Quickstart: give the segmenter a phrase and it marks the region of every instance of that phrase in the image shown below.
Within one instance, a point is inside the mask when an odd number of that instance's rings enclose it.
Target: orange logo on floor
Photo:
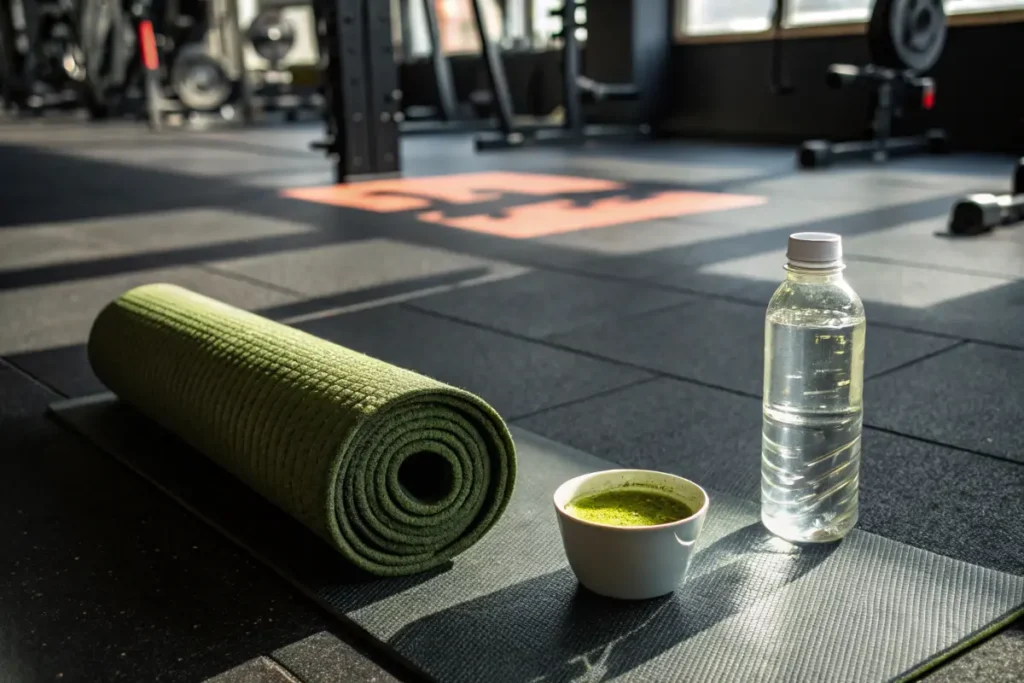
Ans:
[[[517,239],[530,238],[628,223],[757,205],[765,201],[763,197],[678,190],[655,191],[636,196],[637,192],[623,183],[603,179],[511,172],[486,172],[443,176],[372,181],[323,187],[286,189],[282,194],[290,198],[379,213],[414,212],[417,219],[426,223]]]

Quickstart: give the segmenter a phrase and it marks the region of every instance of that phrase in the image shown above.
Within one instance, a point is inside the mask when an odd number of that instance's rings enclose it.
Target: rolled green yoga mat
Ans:
[[[514,445],[505,423],[489,405],[474,395],[170,284],[151,284],[131,290],[104,308],[93,325],[87,349],[95,374],[122,399],[197,449],[329,542],[354,565],[375,575],[394,576],[422,572],[446,562],[478,541],[500,517],[512,493],[516,468]]]

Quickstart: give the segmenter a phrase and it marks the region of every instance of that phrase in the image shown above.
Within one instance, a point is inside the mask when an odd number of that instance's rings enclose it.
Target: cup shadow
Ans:
[[[397,633],[389,643],[396,651],[442,680],[486,679],[530,681],[536,683],[609,680],[629,672],[727,618],[737,615],[809,572],[826,560],[841,544],[797,546],[771,536],[759,523],[749,524],[717,540],[695,555],[687,580],[673,595],[635,603],[601,597],[581,587],[568,568],[536,577],[413,622]]]

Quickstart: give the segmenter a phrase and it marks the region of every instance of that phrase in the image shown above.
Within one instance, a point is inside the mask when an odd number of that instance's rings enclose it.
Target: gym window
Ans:
[[[945,7],[948,14],[960,14],[1020,9],[1024,9],[1024,0],[946,0]]]
[[[681,10],[677,16],[681,17],[683,32],[688,35],[704,35],[734,33],[755,33],[767,30],[770,24],[769,18],[773,4],[771,0],[729,0],[725,2],[721,0],[682,0],[677,7]]]
[[[790,0],[787,15],[784,20],[786,26],[801,26],[864,22],[869,19],[872,5],[871,0]]]
[[[697,36],[743,34],[763,34],[770,29],[774,0],[679,0],[677,7],[677,21],[680,36]],[[868,20],[873,4],[872,0],[787,0],[786,16],[782,19],[785,28],[794,28],[848,24],[862,24]],[[946,0],[945,8],[948,15],[976,14],[1012,10],[1024,10],[1024,0]]]

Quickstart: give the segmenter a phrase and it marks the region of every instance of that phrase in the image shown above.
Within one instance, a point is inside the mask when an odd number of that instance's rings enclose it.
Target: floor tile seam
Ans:
[[[890,265],[896,265],[925,270],[985,277],[992,279],[1004,280],[1008,284],[1021,281],[1022,277],[1017,277],[1003,273],[993,273],[977,269],[938,264],[879,256],[867,254],[859,254],[855,252],[845,251],[844,258],[848,261],[858,261]]]
[[[288,666],[277,658],[273,653],[262,655],[262,657],[272,664],[286,680],[286,683],[310,683],[309,680],[300,676]]]
[[[711,292],[652,279],[630,276],[621,276],[578,268],[545,265],[537,267],[537,271],[545,270],[592,279],[615,282],[652,290],[684,293],[699,299],[712,301],[719,300],[757,309],[767,310],[768,301],[756,300],[725,292]],[[971,342],[1019,350],[1024,350],[1024,345],[1018,347],[1008,344],[967,337],[950,333],[944,333],[881,321],[873,321],[869,319],[870,325],[955,341],[966,340]]]
[[[299,300],[307,299],[312,295],[273,283],[242,273],[237,272],[208,263],[201,262],[183,266],[194,268],[228,279],[260,288],[277,293],[297,298]]]
[[[909,439],[918,442],[941,447],[946,449],[1018,466],[1024,467],[1024,462],[1007,456],[1003,456],[961,446],[913,434],[896,429],[865,423],[863,429]]]
[[[651,376],[629,383],[635,387],[659,379],[675,381],[710,389],[752,400],[762,401],[762,396],[708,382],[606,357],[596,353],[583,351],[541,339],[533,338],[448,315],[422,309],[409,305],[402,304],[402,306],[419,313],[480,329],[522,341],[541,344],[559,350],[583,356],[595,360],[645,373]],[[1024,464],[1014,459],[906,433],[865,422],[864,428],[895,435],[953,450],[1020,465]],[[627,385],[613,389],[605,390],[594,395],[572,401],[574,404],[585,402],[591,398],[615,394],[620,389],[631,388]],[[553,406],[540,409],[526,416],[510,417],[511,421],[520,420],[538,415],[561,406]],[[959,346],[955,345],[942,351]]]
[[[4,366],[11,368],[15,373],[50,392],[55,393],[57,398],[70,398],[70,396],[24,368],[8,356],[0,356],[0,360]]]
[[[935,358],[949,352],[967,345],[968,341],[964,339],[959,339],[941,348],[919,356],[894,366],[869,375],[865,375],[864,380],[866,382],[878,379],[906,369],[918,364]]]
[[[654,307],[647,310],[627,312],[621,315],[615,315],[598,320],[585,322],[571,327],[544,335],[540,338],[546,340],[552,340],[556,337],[575,333],[610,323],[622,323],[642,318],[649,315],[657,315],[689,307],[701,301],[696,297],[687,295],[686,299]]]
[[[1007,342],[998,342],[987,339],[950,333],[884,321],[873,320],[869,312],[868,317],[868,327],[877,327],[954,341],[964,341],[974,344],[1015,351],[1024,351],[1024,344],[1018,346]],[[666,289],[672,291],[678,291],[708,300],[721,300],[758,309],[766,310],[768,303],[763,301],[756,301],[733,294],[709,292],[670,284],[644,281],[638,281],[634,284],[643,284],[655,289]]]
[[[438,319],[492,333],[511,339],[539,345],[621,367],[640,371],[649,374],[663,374],[658,371],[645,368],[634,363],[609,358],[596,353],[582,350],[566,345],[555,342],[543,337],[533,337],[490,325],[425,308],[421,308],[413,303],[399,303],[400,307],[406,310]],[[686,305],[682,302],[679,306]]]
[[[660,380],[665,378],[657,376],[647,376],[613,387],[580,397],[561,402],[524,413],[507,417],[507,422],[515,423],[526,420],[553,410],[569,407],[595,399],[602,398]]]
[[[403,308],[458,324],[466,325],[521,341],[540,344],[554,349],[579,355],[595,360],[644,372],[660,377],[681,381],[718,390],[735,395],[762,400],[762,394],[755,394],[668,371],[650,367],[597,353],[554,341],[554,337],[585,329],[606,322],[620,322],[624,320],[639,318],[645,315],[679,309],[694,305],[697,301],[683,301],[654,310],[634,314],[597,323],[589,323],[579,326],[568,332],[560,332],[539,337],[533,337],[475,321],[464,319],[454,315],[420,307],[414,303],[404,303],[398,304]],[[866,377],[865,381],[871,380],[968,344],[967,340],[957,338],[953,344],[914,359],[889,370],[885,370]]]

